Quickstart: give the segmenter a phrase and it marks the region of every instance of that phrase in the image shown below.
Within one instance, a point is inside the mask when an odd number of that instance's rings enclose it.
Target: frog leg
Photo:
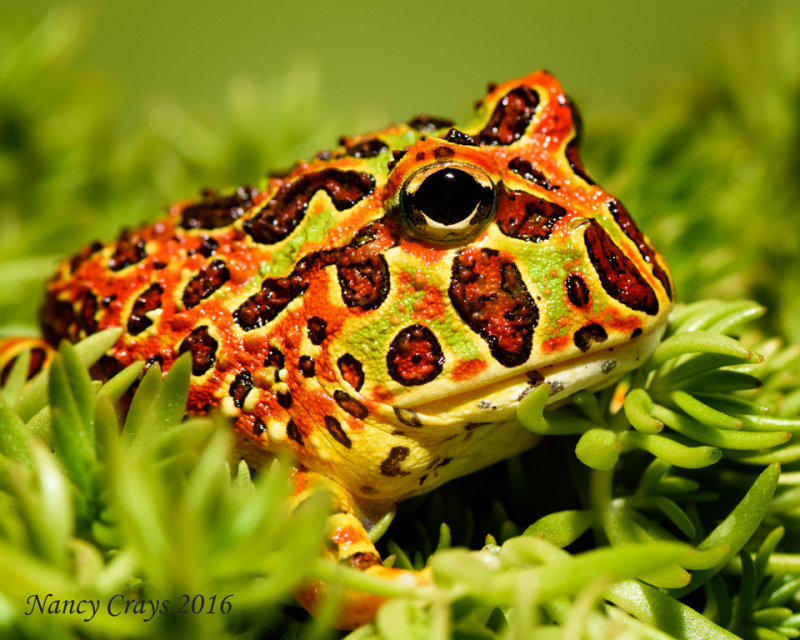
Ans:
[[[314,491],[322,489],[330,493],[334,511],[328,518],[326,524],[327,543],[323,553],[324,557],[374,576],[410,587],[432,584],[430,568],[419,571],[392,568],[383,566],[380,556],[368,534],[363,522],[374,521],[393,507],[393,503],[373,501],[365,504],[339,484],[323,475],[305,470],[296,470],[292,477],[295,487],[292,497],[292,506],[296,507]],[[385,597],[345,588],[341,595],[339,617],[336,624],[340,629],[352,629],[372,621],[381,605],[386,601]],[[327,583],[316,579],[306,579],[295,593],[296,600],[312,614],[331,589]]]
[[[30,351],[30,362],[26,378],[30,379],[50,363],[55,352],[54,348],[41,338],[25,337],[11,337],[0,340],[0,384],[4,383],[16,359],[26,351]]]

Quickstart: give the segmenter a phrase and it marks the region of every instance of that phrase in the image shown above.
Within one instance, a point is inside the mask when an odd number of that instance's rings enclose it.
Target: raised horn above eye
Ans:
[[[481,168],[465,163],[450,162],[433,164],[419,169],[408,177],[402,187],[400,200],[404,219],[412,235],[424,240],[447,243],[461,241],[473,237],[482,230],[494,211],[495,203],[495,187],[488,175]]]

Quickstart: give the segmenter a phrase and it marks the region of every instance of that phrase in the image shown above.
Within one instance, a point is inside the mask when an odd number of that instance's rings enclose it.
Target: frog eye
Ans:
[[[472,237],[480,231],[492,214],[495,203],[495,188],[489,176],[480,168],[464,163],[440,163],[421,168],[409,176],[403,185],[401,193],[401,206],[407,224],[412,234],[421,239],[436,242],[455,242]]]

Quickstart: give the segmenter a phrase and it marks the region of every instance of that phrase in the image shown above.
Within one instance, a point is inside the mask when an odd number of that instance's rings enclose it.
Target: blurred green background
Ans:
[[[640,113],[663,99],[664,79],[704,65],[708,41],[732,25],[751,22],[765,11],[765,3],[749,0],[592,1],[502,0],[498,2],[415,0],[394,3],[351,0],[298,2],[178,0],[118,0],[111,2],[96,0],[67,6],[79,10],[85,43],[74,59],[77,66],[97,74],[116,92],[118,114],[130,123],[147,119],[149,110],[161,102],[175,103],[210,118],[225,105],[228,86],[245,76],[258,82],[294,73],[301,65],[319,89],[313,103],[328,127],[331,120],[348,130],[379,127],[391,120],[404,120],[423,109],[463,119],[471,114],[471,106],[489,80],[503,81],[542,67],[553,71],[580,101],[588,115],[607,113]],[[24,20],[36,20],[58,3],[12,0],[13,9]]]
[[[791,273],[800,268],[800,4],[794,0],[673,0],[669,2],[443,2],[412,0],[401,3],[323,2],[299,3],[124,0],[63,3],[5,0],[0,8],[0,313],[0,326],[5,332],[34,331],[41,282],[52,270],[55,258],[75,251],[85,242],[156,217],[170,201],[196,195],[199,188],[258,182],[268,170],[281,169],[321,148],[332,146],[341,133],[356,134],[424,112],[465,120],[488,81],[503,81],[541,67],[553,71],[580,106],[586,121],[584,156],[589,173],[622,199],[671,264],[682,301],[708,297],[753,297],[771,307],[770,328],[800,340],[800,293]]]

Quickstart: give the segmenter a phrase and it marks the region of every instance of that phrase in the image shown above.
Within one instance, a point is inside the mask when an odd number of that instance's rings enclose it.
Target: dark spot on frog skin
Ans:
[[[480,400],[477,402],[477,406],[479,409],[486,410],[495,410],[498,408],[489,401],[487,400]]]
[[[94,292],[85,287],[81,287],[73,303],[58,299],[54,294],[48,292],[41,310],[42,326],[42,334],[49,343],[55,345],[63,338],[67,338],[72,342],[76,342],[85,336],[97,331],[97,310],[98,306],[97,297]]]
[[[90,257],[97,252],[102,249],[104,245],[98,241],[94,241],[89,245],[85,247],[77,254],[72,257],[69,262],[70,273],[74,274],[83,263]]]
[[[442,145],[438,147],[433,150],[433,154],[435,158],[440,159],[449,158],[455,156],[455,150],[450,147]]]
[[[209,264],[204,267],[194,276],[189,280],[181,298],[186,309],[196,306],[201,301],[209,297],[230,279],[230,272],[225,262],[219,259],[215,259]]]
[[[315,316],[308,319],[307,324],[307,330],[309,338],[312,344],[319,345],[325,340],[326,336],[327,321],[319,317]]]
[[[65,300],[59,300],[52,292],[48,292],[41,310],[41,322],[43,337],[51,344],[58,344],[59,340],[68,336],[75,321],[75,310],[71,304]]]
[[[569,166],[576,175],[584,180],[587,184],[592,185],[596,184],[588,175],[582,167],[579,157],[579,144],[575,138],[566,147],[565,153]]]
[[[633,339],[637,338],[642,335],[643,331],[642,328],[638,327],[632,331],[631,335],[631,339]]]
[[[632,309],[645,312],[649,315],[657,315],[660,306],[653,289],[645,280],[635,265],[613,241],[597,220],[592,219],[583,234],[589,257],[605,291],[613,298]]]
[[[289,409],[292,405],[292,395],[288,392],[277,392],[276,397],[279,405],[285,409]]]
[[[337,360],[337,365],[345,381],[356,391],[360,391],[365,380],[362,363],[349,353],[346,353]]]
[[[509,161],[508,168],[513,172],[519,175],[525,179],[549,191],[560,189],[560,186],[552,184],[542,171],[534,167],[530,161],[520,157],[516,157]]]
[[[565,155],[569,165],[575,175],[584,180],[587,184],[592,185],[596,184],[588,175],[583,168],[579,156],[579,149],[582,137],[583,127],[582,118],[576,105],[569,99],[560,97],[559,102],[563,106],[567,106],[570,112],[574,133],[573,137],[567,145],[565,149]]]
[[[403,476],[408,475],[411,473],[400,468],[400,463],[406,459],[410,453],[410,448],[403,446],[397,446],[391,448],[386,459],[381,462],[380,467],[381,474],[390,477]]]
[[[249,371],[241,371],[236,376],[229,389],[229,394],[233,399],[234,403],[237,408],[242,408],[246,398],[253,386],[252,377]]]
[[[257,436],[261,436],[262,434],[266,432],[266,427],[262,420],[258,418],[255,418],[252,428],[252,433]]]
[[[202,228],[207,229],[214,229],[228,226],[241,217],[253,206],[254,199],[258,194],[258,190],[254,187],[247,185],[237,188],[233,194],[225,196],[217,194],[209,189],[203,193],[203,200],[199,203],[188,205],[181,213],[181,226],[186,229]]]
[[[268,353],[264,361],[264,367],[274,367],[279,371],[285,368],[285,357],[281,350],[274,346],[270,346]],[[276,383],[280,381],[276,379]]]
[[[147,255],[144,240],[128,230],[124,230],[121,235],[114,253],[109,260],[108,267],[113,271],[118,271],[137,263],[144,259]]]
[[[385,300],[389,292],[390,284],[390,278],[388,265],[384,256],[376,253],[369,255],[367,250],[362,250],[363,258],[357,259],[355,251],[344,257],[343,261],[337,264],[337,274],[343,300],[348,307],[359,307],[365,310],[373,310],[379,307]]]
[[[137,335],[153,324],[152,320],[146,316],[146,313],[160,308],[161,304],[161,297],[164,291],[162,286],[158,283],[154,283],[135,299],[127,325],[128,331],[133,335]]]
[[[502,189],[499,193],[497,211],[495,220],[501,232],[506,236],[531,242],[540,242],[549,238],[557,222],[567,214],[567,210],[562,206],[526,192],[520,191],[509,191]]]
[[[467,134],[455,128],[451,128],[443,138],[445,140],[450,143],[471,146],[476,146],[475,140]]]
[[[539,102],[539,97],[536,91],[526,86],[520,86],[510,91],[498,102],[487,124],[475,138],[479,143],[487,145],[508,145],[516,141],[523,135],[534,116]]]
[[[376,565],[381,564],[380,558],[377,554],[373,553],[358,552],[349,557],[347,561],[351,568],[362,571]]]
[[[208,258],[215,253],[219,246],[218,242],[213,238],[203,234],[200,238],[200,244],[196,247],[191,249],[187,252],[187,256],[198,254]]]
[[[377,137],[371,137],[346,146],[345,155],[357,158],[373,158],[388,150],[388,145]]]
[[[387,170],[391,171],[399,160],[406,154],[406,150],[392,150],[392,158],[387,164]]]
[[[359,419],[364,419],[369,415],[369,411],[362,403],[345,392],[341,390],[336,390],[334,393],[334,399],[340,407],[350,414]]]
[[[304,446],[304,441],[301,434],[299,429],[294,421],[290,419],[286,426],[286,431],[287,437],[295,442],[301,446]]]
[[[619,225],[627,236],[635,243],[644,260],[652,266],[653,274],[660,282],[665,292],[670,300],[672,299],[672,285],[666,273],[659,265],[656,260],[654,251],[647,242],[638,227],[633,220],[625,206],[619,200],[610,200],[607,205],[615,220]]]
[[[305,216],[309,201],[317,191],[323,190],[327,193],[336,209],[342,211],[351,207],[374,191],[375,183],[374,178],[366,173],[330,168],[302,175],[291,181],[284,184],[267,204],[249,220],[243,223],[244,230],[254,241],[265,244],[273,244],[289,236]]]
[[[412,410],[394,406],[393,409],[398,420],[404,425],[416,428],[422,427],[422,423],[418,413]]]
[[[606,341],[608,337],[606,330],[599,324],[595,323],[591,323],[576,331],[574,335],[574,344],[583,352],[588,351],[593,343],[601,343]]]
[[[565,284],[568,298],[574,306],[581,308],[589,304],[590,300],[590,292],[588,287],[582,277],[576,274],[570,274],[566,280]]]
[[[92,291],[84,290],[76,302],[79,311],[76,315],[76,323],[79,336],[88,335],[96,332],[98,328],[96,317],[98,306],[97,296]]]
[[[111,378],[122,370],[121,364],[114,358],[108,355],[103,355],[95,366],[98,372],[102,378],[107,379]]]
[[[192,374],[196,376],[202,375],[208,371],[215,362],[218,343],[210,334],[207,326],[201,326],[194,329],[182,342],[179,348],[179,353],[190,352],[192,360]]]
[[[275,318],[299,293],[292,283],[289,278],[268,278],[263,281],[261,290],[246,300],[234,313],[234,317],[238,325],[246,331],[257,329]]]
[[[373,495],[378,492],[375,488],[369,485],[362,485],[360,488],[360,493],[366,495]]]
[[[602,363],[601,367],[601,371],[605,374],[609,373],[616,368],[618,363],[614,360],[607,360]]]
[[[352,444],[350,439],[337,419],[331,416],[325,416],[324,420],[325,428],[334,439],[345,448],[350,449]]]
[[[408,126],[419,131],[430,132],[450,127],[454,124],[452,120],[422,114],[417,116],[408,122]]]
[[[535,386],[537,386],[542,383],[545,379],[543,375],[538,371],[535,370],[531,371],[527,371],[526,375],[530,382]]]
[[[387,369],[392,379],[405,386],[421,385],[430,382],[442,372],[445,360],[441,347],[436,337],[430,329],[420,324],[415,324],[401,330],[392,341],[389,347],[386,358]]]
[[[527,361],[531,353],[534,330],[538,323],[539,316],[538,309],[530,295],[519,271],[511,258],[507,254],[484,248],[468,248],[459,252],[453,261],[451,282],[448,291],[451,302],[461,318],[469,327],[486,341],[494,358],[503,366],[514,367]]]
[[[29,380],[37,373],[41,370],[47,360],[47,355],[44,349],[37,347],[30,350],[30,357],[28,369],[25,379]],[[13,366],[19,356],[15,356],[5,365],[0,373],[0,385],[4,385],[6,382]]]
[[[303,377],[308,378],[315,376],[315,363],[313,358],[306,355],[304,355],[299,358],[298,363],[298,368],[303,376]]]

